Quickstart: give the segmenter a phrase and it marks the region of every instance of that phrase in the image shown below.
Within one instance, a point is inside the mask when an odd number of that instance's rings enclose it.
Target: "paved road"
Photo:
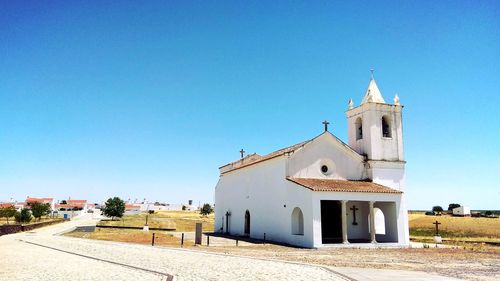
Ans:
[[[98,221],[87,214],[67,223],[51,226],[30,232],[4,236],[0,237],[1,256],[0,261],[0,280],[158,280],[168,280],[168,274],[173,275],[175,280],[342,280],[350,280],[338,272],[357,280],[455,280],[450,278],[419,272],[349,268],[326,268],[315,266],[224,255],[177,249],[172,249],[133,244],[82,239],[60,236],[55,234],[70,230],[76,226],[94,224]]]
[[[347,280],[340,275],[320,267],[294,264],[274,261],[257,260],[248,258],[164,248],[141,245],[82,239],[53,235],[80,225],[86,225],[96,222],[87,217],[76,218],[73,222],[52,226],[30,232],[4,236],[0,237],[0,246],[2,257],[0,261],[0,280],[135,280],[167,280],[167,274],[172,274],[176,280]]]

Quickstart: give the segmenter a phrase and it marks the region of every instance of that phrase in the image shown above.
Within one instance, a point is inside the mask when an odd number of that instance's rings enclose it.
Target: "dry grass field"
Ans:
[[[500,242],[500,218],[479,218],[469,217],[437,216],[427,216],[423,214],[409,214],[409,221],[410,235],[414,240],[423,241],[427,241],[433,238],[435,231],[435,226],[432,222],[438,221],[441,223],[439,226],[441,236],[445,239],[452,241],[477,242]]]
[[[203,231],[208,232],[213,232],[214,228],[214,214],[205,217],[196,212],[180,211],[158,211],[153,214],[148,214],[148,224],[150,228],[173,228],[179,232],[190,232],[195,231],[195,225],[197,222],[201,222],[203,227]],[[125,215],[122,219],[113,221],[105,220],[98,223],[101,225],[130,226],[139,227],[143,227],[146,221],[146,213],[143,213],[135,215]]]
[[[100,228],[96,228],[96,232],[84,232],[76,231],[70,232],[65,234],[65,236],[101,240],[133,243],[146,244],[150,245],[152,242],[152,231],[146,232],[141,230],[121,229]],[[154,231],[155,235],[155,245],[162,246],[179,247],[181,242],[179,238],[167,233],[159,231]]]

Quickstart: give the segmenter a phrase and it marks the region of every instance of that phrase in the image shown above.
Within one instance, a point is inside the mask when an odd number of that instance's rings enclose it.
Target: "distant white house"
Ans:
[[[466,206],[459,206],[461,207],[457,207],[453,209],[452,210],[452,214],[455,216],[470,216],[471,214],[471,212],[470,207]]]
[[[348,134],[348,145],[328,131],[328,123],[324,121],[325,131],[317,137],[265,155],[251,154],[240,159],[220,167],[220,178],[215,190],[215,229],[220,232],[260,239],[264,239],[306,247],[326,247],[336,243],[357,247],[363,244],[375,244],[379,246],[409,246],[408,221],[404,190],[405,180],[405,161],[403,155],[402,107],[396,95],[393,105],[385,102],[375,82],[372,77],[362,102],[357,108],[350,100],[347,112]]]

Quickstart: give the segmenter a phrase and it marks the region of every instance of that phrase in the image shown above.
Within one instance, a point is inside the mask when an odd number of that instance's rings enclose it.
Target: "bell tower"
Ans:
[[[351,99],[349,102],[349,106],[346,112],[348,125],[348,145],[361,155],[365,155],[368,163],[368,175],[373,180],[400,189],[403,184],[401,180],[404,178],[404,165],[402,119],[402,106],[397,95],[394,98],[394,104],[390,104],[386,103],[375,81],[372,70],[372,75],[360,106],[355,107]],[[399,179],[389,179],[393,177],[388,175],[397,171]],[[391,183],[385,182],[391,180]]]
[[[387,104],[384,99],[372,75],[369,84],[362,101],[358,107],[354,107],[352,100],[349,101],[349,107],[346,113],[348,124],[348,144],[356,151],[360,154],[366,155],[368,160],[400,161],[404,161],[403,150],[402,127],[402,110],[403,106],[400,105],[397,94],[394,99],[394,104]]]

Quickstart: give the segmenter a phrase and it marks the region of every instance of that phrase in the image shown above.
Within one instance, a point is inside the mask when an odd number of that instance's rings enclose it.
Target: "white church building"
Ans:
[[[372,76],[361,104],[355,108],[351,99],[346,113],[348,126],[348,145],[328,131],[328,123],[324,121],[325,131],[314,138],[265,155],[251,154],[240,159],[220,167],[220,178],[215,189],[215,228],[217,232],[269,240],[304,247],[315,248],[339,245],[357,247],[365,245],[390,246],[407,246],[409,242],[408,219],[404,193],[405,177],[405,163],[403,153],[402,107],[396,95],[393,105],[386,103]]]

